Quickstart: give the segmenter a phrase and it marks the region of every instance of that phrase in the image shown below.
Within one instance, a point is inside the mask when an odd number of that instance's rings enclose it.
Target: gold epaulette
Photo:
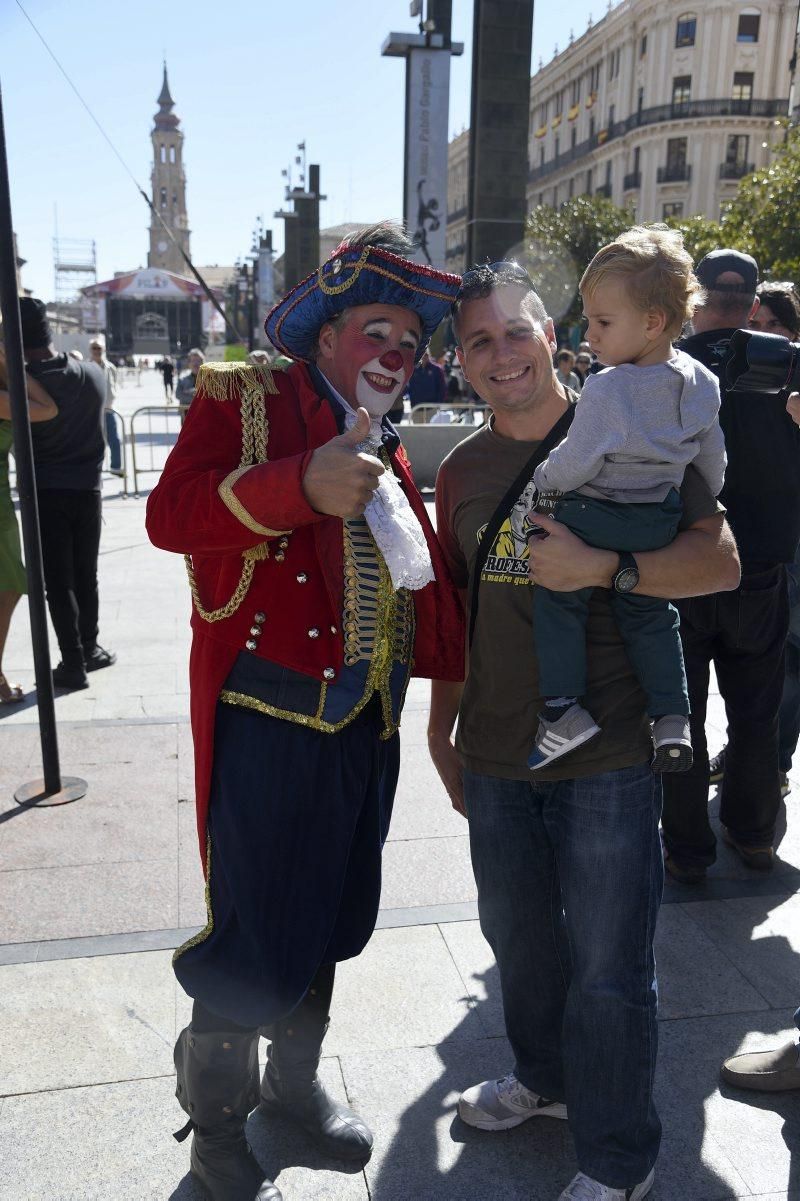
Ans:
[[[273,377],[272,369],[266,365],[241,362],[221,362],[211,361],[201,365],[197,378],[197,388],[213,399],[221,401],[232,400],[241,396],[243,390],[255,387],[261,389],[262,393],[277,394],[278,389]]]

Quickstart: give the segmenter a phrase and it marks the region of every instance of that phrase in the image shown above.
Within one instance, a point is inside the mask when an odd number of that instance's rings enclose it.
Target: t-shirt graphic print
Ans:
[[[529,551],[528,535],[533,525],[528,515],[535,502],[537,491],[532,479],[515,503],[509,516],[505,519],[487,556],[481,575],[481,582],[524,584],[530,583],[528,572]],[[477,539],[479,544],[488,523],[484,523],[477,532]]]

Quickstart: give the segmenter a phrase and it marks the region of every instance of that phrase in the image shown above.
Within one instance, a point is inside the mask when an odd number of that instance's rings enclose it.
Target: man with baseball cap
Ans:
[[[742,565],[741,585],[734,591],[677,602],[689,692],[694,765],[690,771],[664,780],[663,829],[667,871],[685,883],[700,883],[716,857],[716,840],[708,818],[709,764],[705,731],[710,662],[714,663],[719,688],[726,705],[728,738],[721,789],[720,817],[724,838],[748,868],[765,871],[773,868],[775,827],[780,803],[778,764],[778,716],[784,676],[783,659],[789,616],[785,565],[793,560],[800,533],[800,431],[786,407],[786,395],[727,390],[721,367],[733,331],[745,327],[757,308],[758,265],[752,256],[726,248],[707,253],[695,270],[708,295],[692,319],[693,332],[677,345],[720,375],[721,397],[720,421],[725,437],[728,462],[720,499],[736,539]]]
[[[758,265],[753,257],[740,251],[725,249],[719,249],[708,253],[697,265],[695,274],[707,291],[744,297],[754,298],[758,280]],[[708,314],[716,308],[711,298],[705,305],[706,320],[710,319]]]
[[[31,427],[47,603],[61,654],[61,662],[53,669],[54,686],[72,691],[89,687],[87,673],[113,665],[117,656],[98,644],[99,598],[97,571],[101,526],[101,472],[105,449],[103,428],[106,382],[100,366],[55,351],[44,302],[33,297],[23,297],[19,299],[23,346],[28,371],[44,388],[58,406],[58,415],[51,421],[37,423]]]
[[[175,953],[175,975],[194,1000],[192,1021],[176,1042],[177,1094],[194,1130],[190,1169],[215,1201],[276,1201],[280,1196],[246,1145],[243,1125],[254,1106],[292,1118],[329,1154],[362,1162],[371,1152],[372,1134],[357,1115],[328,1096],[317,1076],[337,962],[358,955],[372,934],[380,898],[381,846],[387,834],[398,770],[400,712],[410,674],[454,680],[463,676],[461,605],[395,431],[385,419],[457,292],[459,278],[410,261],[412,245],[400,228],[386,222],[347,238],[320,268],[290,291],[266,317],[267,337],[294,365],[274,373],[266,364],[203,364],[180,437],[148,502],[147,530],[154,544],[186,555],[194,607],[190,673],[199,835],[207,882],[208,925]],[[257,1046],[260,1029],[270,1040],[267,1067],[259,1086]]]

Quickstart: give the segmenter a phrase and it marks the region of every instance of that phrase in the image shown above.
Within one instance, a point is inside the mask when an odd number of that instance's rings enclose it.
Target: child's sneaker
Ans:
[[[540,717],[534,747],[527,761],[529,768],[533,771],[553,761],[562,757],[600,733],[600,728],[594,721],[590,714],[578,704],[573,704],[562,716],[553,721]]]
[[[654,754],[651,764],[653,772],[680,772],[687,771],[692,767],[693,757],[688,717],[681,715],[667,715],[655,720],[653,727]]]

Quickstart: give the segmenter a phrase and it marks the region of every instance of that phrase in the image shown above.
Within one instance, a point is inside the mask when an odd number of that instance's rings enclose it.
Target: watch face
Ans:
[[[158,252],[163,253],[167,250],[167,242],[162,240],[157,243],[157,248]]]
[[[614,587],[617,592],[622,593],[627,593],[633,590],[639,582],[639,572],[634,568],[624,568],[618,572],[614,579]]]

